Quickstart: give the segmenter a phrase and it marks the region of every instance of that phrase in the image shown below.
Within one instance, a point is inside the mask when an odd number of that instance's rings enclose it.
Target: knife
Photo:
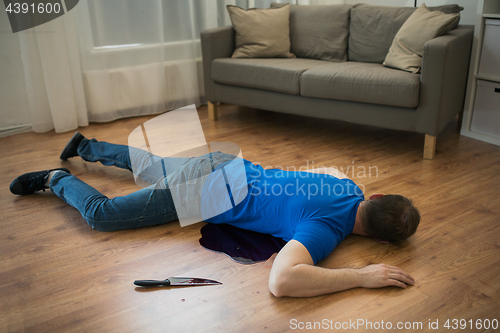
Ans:
[[[140,286],[187,286],[210,285],[222,284],[223,283],[213,280],[205,279],[201,278],[179,277],[170,277],[165,280],[138,280],[134,281],[134,284]]]

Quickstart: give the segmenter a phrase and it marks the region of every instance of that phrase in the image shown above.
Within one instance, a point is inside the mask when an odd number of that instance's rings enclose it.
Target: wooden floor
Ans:
[[[438,136],[436,156],[432,161],[422,159],[424,135],[268,112],[223,104],[216,122],[208,121],[206,107],[200,107],[199,113],[207,141],[232,142],[240,145],[244,157],[267,167],[293,168],[323,166],[340,168],[364,188],[366,193],[398,193],[412,198],[422,215],[421,225],[415,236],[403,245],[383,245],[362,236],[349,236],[321,265],[327,267],[362,267],[371,263],[384,263],[399,266],[417,279],[415,285],[404,290],[391,287],[380,289],[357,289],[309,299],[275,298],[268,291],[268,278],[272,261],[250,265],[241,265],[220,254],[203,249],[198,242],[201,223],[182,228],[176,223],[128,231],[104,233],[92,230],[75,210],[48,191],[25,197],[13,196],[8,189],[10,182],[21,173],[63,166],[111,198],[138,190],[130,173],[120,169],[84,162],[78,157],[62,163],[58,158],[61,150],[73,133],[27,133],[0,139],[1,172],[0,199],[0,332],[22,331],[33,332],[285,332],[320,323],[323,331],[377,331],[390,325],[406,325],[407,331],[428,332],[430,323],[440,331],[456,331],[443,327],[448,319],[466,320],[466,332],[494,331],[477,327],[477,320],[500,320],[500,147],[461,136],[455,120]],[[88,126],[79,130],[86,136],[126,145],[129,133],[151,116]],[[220,286],[136,289],[132,282],[137,279],[163,279],[174,275],[212,278],[224,283]]]

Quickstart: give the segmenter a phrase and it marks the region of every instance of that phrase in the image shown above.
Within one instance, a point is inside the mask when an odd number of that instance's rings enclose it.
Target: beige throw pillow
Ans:
[[[399,30],[395,37],[383,64],[384,66],[400,69],[414,73],[419,73],[421,68],[424,45],[426,42],[447,32],[456,27],[460,17],[459,13],[449,14],[438,11],[430,11],[423,3],[405,22]]]
[[[235,33],[235,50],[232,56],[234,58],[271,58],[275,57],[292,58],[296,57],[290,51],[289,17],[290,9],[290,4],[279,8],[260,9],[254,8],[246,10],[236,6],[228,5],[227,8]]]
[[[376,6],[364,4],[355,4],[350,12],[350,17],[348,45],[348,61],[376,63],[383,63],[387,55],[397,33],[405,22],[418,8],[408,7]],[[432,11],[438,10],[447,14],[454,13],[459,13],[464,8],[454,4],[435,7],[427,7]],[[294,51],[292,39],[291,52],[297,55]],[[292,18],[293,5],[291,11],[291,20]],[[290,31],[291,35],[293,35],[293,30]]]

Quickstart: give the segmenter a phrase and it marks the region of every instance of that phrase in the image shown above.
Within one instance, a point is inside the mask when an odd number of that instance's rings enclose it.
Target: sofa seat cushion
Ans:
[[[290,59],[280,58],[259,59],[249,58],[251,59],[228,58],[220,58],[214,60],[212,64],[212,78],[215,82],[225,84],[268,90],[298,95],[300,94],[299,80],[302,73],[307,70],[325,64],[325,61],[308,59],[288,58]]]
[[[420,75],[387,68],[380,64],[372,63],[344,62],[342,63],[330,63],[320,66],[313,67],[302,74],[300,82],[301,92],[303,96],[360,102],[410,108],[418,107],[420,84]]]

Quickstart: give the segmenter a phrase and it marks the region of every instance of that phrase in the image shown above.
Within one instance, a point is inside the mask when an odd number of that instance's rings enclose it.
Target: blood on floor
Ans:
[[[269,235],[241,229],[230,225],[222,224],[207,224],[201,228],[201,237],[199,241],[202,246],[209,250],[226,254],[233,260],[239,263],[246,264],[251,264],[269,259],[275,253],[279,252],[286,243],[283,239]]]

